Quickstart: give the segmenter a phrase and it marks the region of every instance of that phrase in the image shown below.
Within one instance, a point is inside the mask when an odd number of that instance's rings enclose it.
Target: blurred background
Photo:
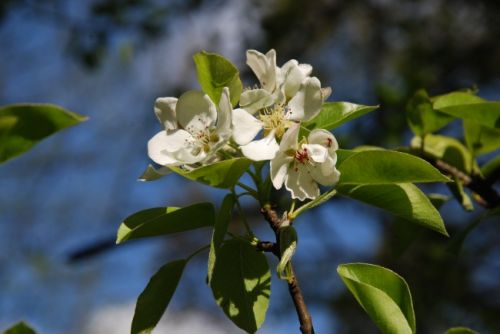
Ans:
[[[23,318],[42,333],[128,333],[136,299],[154,272],[165,262],[184,257],[209,241],[209,230],[112,246],[116,230],[123,218],[139,210],[157,206],[179,206],[201,201],[221,202],[224,192],[188,182],[173,174],[157,182],[143,183],[136,181],[148,163],[146,143],[160,128],[152,110],[156,96],[177,96],[184,90],[198,88],[192,55],[202,49],[224,55],[239,67],[246,87],[257,83],[245,64],[245,49],[277,50],[279,66],[292,57],[313,66],[323,85],[334,88],[330,100],[382,105],[379,110],[339,128],[335,133],[342,148],[366,144],[392,148],[409,143],[411,136],[405,122],[404,105],[417,88],[427,88],[431,95],[477,86],[481,97],[500,100],[500,1],[403,0],[327,0],[305,1],[283,0],[190,0],[168,1],[142,0],[74,1],[52,0],[2,0],[0,7],[0,105],[18,102],[51,102],[91,117],[87,122],[49,138],[28,153],[0,167],[0,330]],[[486,222],[471,233],[458,257],[447,250],[448,239],[407,224],[366,205],[339,198],[300,218],[296,224],[300,239],[295,264],[318,333],[377,333],[376,328],[342,284],[336,273],[336,265],[350,261],[376,263],[389,267],[405,277],[413,293],[419,333],[442,333],[448,326],[465,325],[484,333],[500,333],[500,234],[498,222]],[[216,305],[205,282],[207,256],[203,254],[190,263],[157,333],[239,333]],[[273,276],[271,305],[261,333],[298,332],[297,319],[285,284]],[[482,209],[469,214],[451,200],[441,210],[451,236],[465,227]],[[248,202],[246,206],[253,227],[264,240],[273,238],[254,203]],[[461,125],[453,122],[443,131],[459,135]],[[425,190],[448,194],[447,189],[429,187]],[[407,246],[407,233],[418,236]],[[269,257],[270,266],[276,266],[275,258]]]

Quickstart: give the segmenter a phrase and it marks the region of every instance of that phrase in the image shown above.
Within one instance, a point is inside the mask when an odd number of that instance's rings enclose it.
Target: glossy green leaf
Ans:
[[[442,219],[439,213],[426,195],[417,187],[414,184],[408,183],[392,184],[357,185],[341,185],[337,187],[337,191],[343,195],[385,210],[399,217],[418,224],[435,231],[444,235],[448,235]]]
[[[147,334],[151,333],[159,321],[166,309],[177,287],[186,264],[186,260],[177,260],[166,264],[162,267],[153,275],[145,288],[138,298],[132,323],[131,334]]]
[[[471,121],[464,120],[463,124],[464,128],[465,141],[470,151],[476,156],[488,153],[500,149],[500,129],[495,129],[489,128]]]
[[[442,112],[450,115],[477,123],[490,128],[496,129],[500,129],[500,102],[483,102],[479,103],[475,103],[465,104],[443,107],[437,109]]]
[[[87,118],[78,114],[74,113],[55,105],[47,104],[15,104],[5,106],[0,108],[0,163],[16,157],[27,151],[43,139],[57,132],[85,121]]]
[[[479,334],[479,333],[469,328],[463,327],[452,327],[454,328],[450,328],[443,334]]]
[[[237,326],[249,333],[254,333],[261,326],[265,319],[266,312],[269,304],[271,281],[271,273],[265,255],[249,243],[238,239],[234,239],[224,243],[217,253],[217,259],[210,285],[215,299],[218,305],[222,308],[224,312]]]
[[[338,265],[337,271],[345,284],[359,303],[377,325],[383,334],[411,334],[416,332],[415,316],[413,308],[412,299],[408,285],[401,276],[390,270],[376,265],[360,263]]]
[[[356,153],[346,159],[341,163],[337,167],[341,173],[339,184],[377,184],[400,183],[439,182],[447,182],[450,180],[441,174],[437,169],[424,160],[409,154],[394,151],[384,150],[370,150]]]
[[[475,92],[469,91],[457,91],[437,96],[431,97],[433,108],[438,109],[455,106],[485,102],[485,100],[475,94]]]
[[[119,228],[117,235],[117,244],[133,239],[163,235],[171,234],[214,225],[215,217],[215,211],[212,203],[199,203],[184,208],[164,207],[153,208],[140,211],[126,218]]]
[[[36,334],[36,332],[29,326],[24,322],[22,321],[17,323],[16,324],[9,328],[4,331],[3,334]]]
[[[239,75],[238,69],[228,60],[222,56],[214,53],[209,53],[205,51],[197,52],[193,57],[197,71],[198,80],[203,91],[218,105],[223,88],[228,86],[230,93],[231,104],[235,107],[238,102],[242,91],[242,84]]]
[[[237,200],[234,194],[228,194],[224,198],[216,219],[212,236],[208,260],[208,282],[211,281],[216,260],[218,250],[223,241],[228,228],[229,224],[231,220],[233,208]]]
[[[419,90],[410,100],[406,108],[407,114],[407,120],[409,125],[413,132],[419,136],[423,136],[429,133],[439,130],[453,120],[454,120],[454,117],[435,110],[434,109],[431,101],[425,90]]]
[[[214,187],[228,189],[236,185],[239,179],[246,171],[250,165],[251,161],[245,158],[234,158],[217,162],[213,164],[204,166],[190,171],[187,171],[177,167],[169,167],[172,171],[188,179],[199,182]]]
[[[470,173],[475,165],[471,152],[461,143],[457,140],[448,136],[436,135],[426,135],[424,145],[424,150],[427,155],[429,155],[435,159],[439,159],[449,164],[466,173]],[[421,149],[422,142],[420,137],[414,137],[411,142],[411,147],[417,151]]]
[[[153,181],[159,179],[164,176],[169,174],[171,172],[170,168],[164,166],[157,169],[150,164],[149,164],[145,171],[142,174],[138,179],[140,181]]]
[[[306,128],[311,130],[314,129],[319,128],[331,130],[349,121],[359,117],[378,108],[378,106],[369,106],[359,105],[347,102],[325,102],[323,105],[320,113],[313,119],[303,124]]]
[[[280,228],[279,233],[279,237],[280,253],[281,257],[278,265],[276,270],[279,278],[281,279],[288,280],[293,277],[293,273],[291,269],[291,260],[296,250],[297,245],[298,241],[297,233],[293,226],[290,225]]]

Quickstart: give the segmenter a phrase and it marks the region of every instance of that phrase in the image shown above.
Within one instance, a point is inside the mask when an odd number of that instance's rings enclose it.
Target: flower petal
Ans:
[[[329,153],[330,154],[338,149],[338,143],[336,139],[332,133],[326,130],[322,129],[315,129],[309,134],[308,139],[308,143],[311,144],[318,144],[323,146],[327,148]]]
[[[274,103],[274,99],[272,95],[267,91],[263,89],[253,89],[245,91],[241,94],[240,101],[240,106],[247,111],[252,114],[261,109],[270,106]]]
[[[289,101],[288,106],[289,109],[287,114],[287,118],[294,121],[306,121],[312,119],[320,112],[323,100],[320,81],[315,77],[305,79],[300,88],[293,98]]]
[[[275,189],[280,189],[285,181],[289,166],[289,164],[293,161],[293,157],[287,155],[280,151],[279,151],[275,157],[275,158],[271,160],[270,165],[270,174],[271,180]]]
[[[261,130],[262,128],[262,122],[253,116],[243,109],[236,109],[232,111],[233,138],[238,145],[245,145],[252,141]]]
[[[279,145],[276,141],[274,131],[271,131],[267,136],[259,140],[251,142],[248,144],[240,147],[244,155],[248,158],[255,161],[270,160],[274,158],[279,149]]]
[[[292,198],[296,198],[302,201],[307,198],[312,199],[316,198],[320,193],[319,188],[317,184],[313,179],[306,168],[302,167],[298,167],[296,168],[291,168],[289,169],[287,178],[285,182],[285,187],[292,193]]]
[[[148,156],[156,163],[162,165],[179,165],[178,161],[167,151],[166,146],[168,141],[166,131],[160,131],[148,141]]]
[[[335,185],[338,181],[340,176],[340,172],[335,168],[336,158],[336,153],[334,158],[329,156],[326,161],[321,164],[311,165],[307,166],[310,172],[311,177],[317,182],[325,186],[331,186]]]
[[[301,127],[297,124],[293,124],[285,133],[282,138],[280,144],[280,150],[281,152],[285,152],[289,150],[296,150],[298,147],[298,136],[300,128]]]
[[[232,108],[230,100],[229,91],[228,87],[224,87],[221,96],[219,104],[219,110],[217,120],[217,134],[224,139],[228,139],[231,134],[231,124]]]
[[[246,63],[252,70],[258,79],[262,87],[269,92],[273,92],[275,88],[276,84],[276,53],[274,49],[272,49],[265,55],[255,50],[247,50],[246,55],[247,55],[247,59]]]
[[[292,98],[298,91],[300,87],[302,82],[304,81],[307,76],[301,69],[297,61],[295,60],[290,60],[282,66],[281,70],[284,76],[283,81],[284,79],[284,92],[287,98]]]
[[[321,163],[325,162],[328,157],[328,152],[327,148],[321,145],[317,144],[303,144],[302,147],[307,150],[309,158],[315,162],[317,163]]]
[[[190,133],[195,133],[203,130],[216,124],[217,114],[216,106],[207,95],[199,91],[188,91],[180,96],[176,108],[176,114],[179,124]]]
[[[175,110],[178,99],[173,97],[161,97],[156,99],[154,109],[155,114],[160,122],[166,130],[173,130],[177,128],[177,123]]]

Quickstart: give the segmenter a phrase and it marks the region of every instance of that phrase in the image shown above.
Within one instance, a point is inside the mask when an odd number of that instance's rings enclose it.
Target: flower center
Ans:
[[[275,130],[275,136],[279,139],[283,136],[287,128],[291,127],[291,122],[285,118],[286,108],[281,105],[274,105],[273,107],[267,108],[262,109],[259,118],[263,122],[264,136],[266,136],[270,131]]]
[[[215,130],[217,130],[214,127],[210,128],[205,126],[205,129],[193,133],[193,137],[195,138],[193,153],[194,155],[198,155],[202,150],[207,154],[210,150],[211,146],[219,141],[219,137]]]
[[[305,164],[309,162],[309,154],[307,148],[302,148],[304,149],[296,150],[294,158],[298,163]]]

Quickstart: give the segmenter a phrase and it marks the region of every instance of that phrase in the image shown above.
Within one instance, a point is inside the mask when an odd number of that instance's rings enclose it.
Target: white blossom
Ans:
[[[300,125],[293,125],[283,136],[279,148],[279,150],[274,159],[271,160],[270,170],[272,183],[276,189],[280,189],[284,183],[286,189],[291,192],[292,198],[302,200],[316,198],[320,193],[318,183],[325,186],[333,186],[339,181],[340,173],[335,167],[337,159],[336,151],[338,148],[338,144],[332,133],[322,129],[316,129],[310,132],[306,140],[305,136],[299,143],[298,138],[300,129]]]
[[[233,117],[232,122],[234,130],[233,135],[234,140],[241,148],[244,155],[253,160],[268,160],[274,157],[279,148],[278,142],[282,137],[287,129],[297,122],[307,121],[315,117],[320,111],[323,103],[330,91],[321,88],[321,82],[315,77],[310,77],[313,68],[307,64],[300,64],[295,60],[290,60],[281,67],[276,66],[276,51],[270,50],[266,55],[254,50],[247,50],[247,62],[259,80],[261,88],[248,90],[243,92],[240,99],[240,108],[233,110]],[[261,131],[263,134],[262,139],[254,140]]]
[[[231,107],[228,88],[224,87],[218,109],[208,95],[198,91],[189,91],[180,96],[179,99],[171,97],[158,98],[155,103],[155,112],[157,117],[164,129],[151,138],[148,143],[148,155],[155,162],[164,166],[176,166],[189,164],[202,163],[210,159],[218,149],[222,147],[231,137]]]

